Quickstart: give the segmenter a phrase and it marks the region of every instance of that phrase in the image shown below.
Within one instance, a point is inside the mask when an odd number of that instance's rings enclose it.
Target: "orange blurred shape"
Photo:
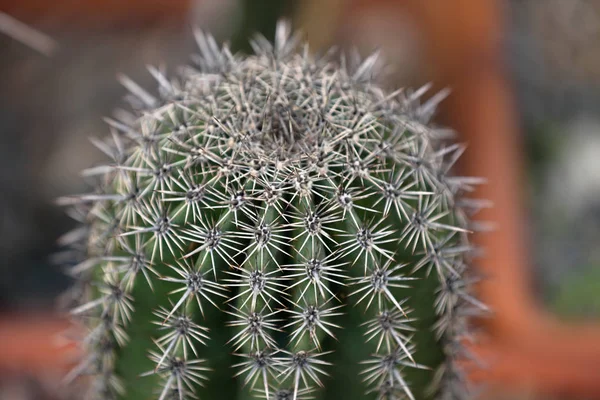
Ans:
[[[72,368],[79,355],[79,351],[74,342],[68,341],[63,335],[69,330],[73,329],[72,324],[67,320],[55,316],[43,314],[35,315],[27,315],[9,314],[0,316],[0,371],[37,375],[41,375],[50,372],[56,372],[63,373]]]
[[[470,379],[475,383],[491,384],[490,389],[494,392],[513,394],[523,391],[533,393],[541,399],[556,398],[570,399],[574,398],[596,399],[600,398],[600,379],[598,379],[598,362],[586,357],[570,357],[558,356],[550,351],[546,352],[531,351],[512,344],[505,344],[501,342],[492,342],[484,346],[472,346],[472,352],[485,362],[487,368],[475,368],[470,375]]]

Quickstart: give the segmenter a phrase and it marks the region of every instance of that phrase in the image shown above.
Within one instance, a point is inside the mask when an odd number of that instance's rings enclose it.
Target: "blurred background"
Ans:
[[[415,86],[440,78],[435,87],[453,86],[432,67],[429,29],[459,29],[466,10],[476,4],[493,3],[489,18],[475,22],[498,24],[497,53],[489,63],[501,63],[510,104],[516,112],[516,130],[522,149],[515,149],[524,159],[523,206],[530,263],[524,273],[533,298],[565,325],[600,322],[600,109],[600,0],[466,0],[460,1],[432,25],[411,13],[413,0],[131,0],[124,2],[117,0],[0,0],[0,279],[0,341],[9,342],[10,319],[21,319],[23,335],[42,342],[61,327],[52,320],[55,298],[70,283],[50,257],[58,250],[57,239],[74,225],[53,200],[64,194],[85,192],[86,187],[78,172],[103,158],[91,145],[87,137],[108,133],[102,119],[123,103],[124,89],[116,79],[123,73],[147,88],[155,86],[145,66],[153,64],[173,73],[196,50],[191,28],[196,27],[213,33],[219,41],[229,41],[235,50],[248,52],[247,37],[257,31],[271,39],[276,21],[285,16],[305,32],[314,50],[336,44],[356,48],[366,54],[380,48],[391,69],[385,81],[390,86]],[[21,371],[17,366],[0,375],[0,399],[35,399],[51,395],[49,378],[35,370]],[[487,392],[483,398],[530,399],[571,399],[600,398],[600,392],[572,390],[554,394],[539,389],[536,384],[505,379],[515,385]],[[52,41],[29,40],[15,20],[45,34]],[[501,374],[489,377],[490,381],[504,382]],[[482,27],[473,23],[473,36]],[[600,359],[595,364],[600,379]],[[435,0],[420,0],[435,5]]]

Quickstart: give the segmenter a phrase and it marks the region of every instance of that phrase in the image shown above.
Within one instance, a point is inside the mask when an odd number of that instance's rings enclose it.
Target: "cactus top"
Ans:
[[[466,317],[486,308],[468,293],[468,213],[478,206],[458,199],[478,180],[451,176],[450,169],[464,148],[458,144],[447,145],[447,131],[435,128],[428,122],[435,100],[421,107],[418,102],[421,92],[386,92],[372,82],[377,56],[355,63],[351,59],[311,56],[284,24],[279,24],[274,45],[260,37],[251,42],[255,55],[241,57],[216,44],[211,37],[197,32],[201,55],[173,81],[151,68],[160,86],[156,97],[126,78],[122,81],[132,94],[133,113],[109,120],[111,137],[93,142],[114,161],[85,171],[98,179],[94,193],[69,198],[75,203],[87,228],[82,231],[84,259],[70,270],[78,278],[85,297],[71,312],[84,317],[91,330],[84,343],[89,356],[72,376],[83,372],[95,374],[90,397],[116,398],[132,386],[122,372],[137,366],[123,367],[132,341],[149,341],[150,369],[135,373],[155,377],[157,398],[191,398],[218,373],[238,376],[252,395],[268,399],[313,399],[326,376],[336,374],[329,353],[347,350],[350,345],[332,340],[340,330],[362,330],[370,352],[362,368],[366,392],[381,399],[416,398],[405,371],[438,366],[421,364],[416,356],[420,337],[410,313],[422,305],[411,303],[410,288],[421,288],[436,321],[426,332],[433,330],[444,361],[432,381],[436,394],[466,393],[457,361],[467,329]],[[203,355],[203,348],[217,346],[208,329],[226,337],[235,360],[233,372],[217,370]],[[135,329],[150,321],[154,333],[149,337]],[[355,327],[347,316],[355,314],[365,320]]]

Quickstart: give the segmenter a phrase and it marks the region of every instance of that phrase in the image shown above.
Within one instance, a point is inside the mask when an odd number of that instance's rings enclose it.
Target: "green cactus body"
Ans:
[[[69,378],[92,373],[88,397],[103,399],[264,398],[268,399],[359,398],[404,399],[469,397],[459,363],[462,342],[468,335],[466,318],[487,309],[467,293],[472,280],[466,267],[472,249],[467,242],[468,217],[480,203],[458,200],[478,179],[453,177],[448,173],[464,147],[448,144],[447,133],[428,124],[433,105],[418,106],[419,93],[387,93],[373,83],[376,56],[355,64],[343,58],[336,64],[332,55],[314,59],[283,23],[279,25],[273,46],[260,36],[251,43],[256,55],[241,57],[217,46],[211,37],[197,33],[201,52],[196,64],[171,81],[154,69],[161,95],[152,96],[125,78],[124,83],[134,96],[134,113],[109,121],[112,135],[94,143],[114,161],[85,172],[97,180],[96,192],[69,198],[85,225],[71,245],[84,251],[85,259],[70,270],[78,278],[79,302],[70,312],[84,319],[90,332],[83,342],[87,356]]]

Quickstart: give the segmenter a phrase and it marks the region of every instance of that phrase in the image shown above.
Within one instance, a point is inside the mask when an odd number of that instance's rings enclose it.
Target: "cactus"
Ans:
[[[83,225],[63,240],[83,257],[68,270],[77,280],[71,293],[75,303],[70,312],[83,321],[89,333],[81,342],[87,357],[66,379],[88,374],[88,399],[143,398],[173,399],[218,398],[310,399],[317,398],[440,399],[468,398],[469,390],[460,361],[469,335],[468,318],[487,309],[469,293],[475,277],[467,268],[473,253],[467,237],[473,227],[468,218],[483,203],[460,198],[481,180],[450,175],[450,170],[465,147],[451,142],[449,131],[434,127],[429,121],[438,99],[419,105],[424,90],[387,93],[374,83],[378,65],[376,54],[361,61],[354,57],[312,56],[286,23],[279,23],[273,45],[260,35],[251,41],[254,56],[236,56],[203,33],[196,32],[200,55],[171,81],[159,69],[149,69],[159,83],[157,96],[149,93],[125,77],[121,81],[130,90],[131,109],[108,121],[111,136],[92,142],[113,161],[83,172],[96,184],[93,193],[63,198]]]

